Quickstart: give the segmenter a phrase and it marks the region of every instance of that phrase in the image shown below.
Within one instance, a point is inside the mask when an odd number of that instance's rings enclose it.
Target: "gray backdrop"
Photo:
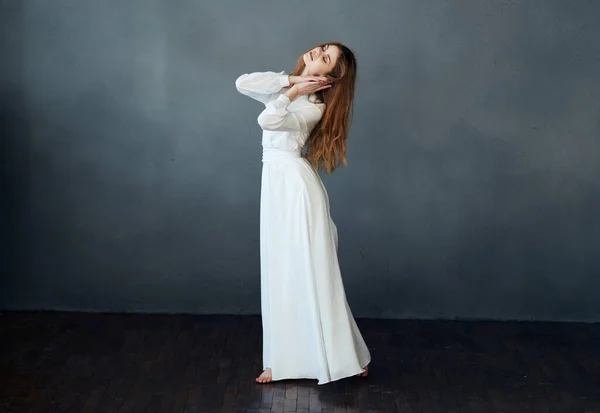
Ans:
[[[357,317],[423,317],[579,320],[600,320],[600,23],[600,1],[388,0],[265,1],[71,0],[1,0],[0,113],[3,149],[3,228],[1,308],[257,314],[260,310],[259,251],[260,130],[255,120],[262,106],[235,91],[236,76],[250,71],[291,70],[302,51],[324,41],[340,40],[355,50],[360,64],[355,115],[348,144],[350,166],[324,178],[340,235],[340,259],[349,301]]]

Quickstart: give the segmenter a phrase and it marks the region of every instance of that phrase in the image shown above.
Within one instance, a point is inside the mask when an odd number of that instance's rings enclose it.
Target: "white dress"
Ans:
[[[241,75],[236,81],[238,91],[263,103],[265,107],[258,117],[258,123],[262,129],[263,163],[261,184],[260,221],[261,303],[263,334],[263,368],[271,367],[273,380],[294,379],[317,379],[319,385],[361,373],[371,360],[370,353],[356,324],[347,302],[337,256],[337,229],[330,215],[328,195],[319,175],[300,152],[312,129],[320,119],[325,106],[312,97],[301,96],[292,102],[283,94],[289,85],[288,76],[282,73],[262,72]]]

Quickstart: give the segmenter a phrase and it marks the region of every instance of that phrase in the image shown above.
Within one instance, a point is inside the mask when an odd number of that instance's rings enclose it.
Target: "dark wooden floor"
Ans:
[[[517,323],[477,322],[357,320],[374,356],[369,379],[352,378],[321,386],[310,380],[283,382],[259,386],[253,382],[261,367],[260,319],[255,317],[120,315],[45,312],[41,313],[5,313],[0,315],[0,412],[142,412],[151,413],[186,412],[553,412],[600,412],[600,324]]]

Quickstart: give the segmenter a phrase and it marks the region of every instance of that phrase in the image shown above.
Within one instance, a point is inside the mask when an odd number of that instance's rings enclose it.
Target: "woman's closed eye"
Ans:
[[[324,53],[323,56],[323,61],[326,63],[328,63],[330,59],[329,60],[329,56]],[[321,47],[323,52],[324,52],[328,49],[328,45],[326,45]]]

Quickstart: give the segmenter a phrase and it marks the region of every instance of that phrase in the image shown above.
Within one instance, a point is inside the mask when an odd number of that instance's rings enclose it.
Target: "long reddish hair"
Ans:
[[[357,70],[356,59],[353,52],[347,47],[337,42],[330,42],[316,46],[335,45],[340,49],[340,55],[333,70],[327,75],[335,80],[331,87],[317,92],[317,96],[325,105],[326,109],[318,124],[313,129],[306,142],[307,150],[306,158],[315,168],[324,170],[330,173],[341,164],[347,165],[346,150],[346,141],[348,137],[350,123],[353,112],[353,102]],[[306,66],[301,55],[291,75],[297,76],[301,75]]]

